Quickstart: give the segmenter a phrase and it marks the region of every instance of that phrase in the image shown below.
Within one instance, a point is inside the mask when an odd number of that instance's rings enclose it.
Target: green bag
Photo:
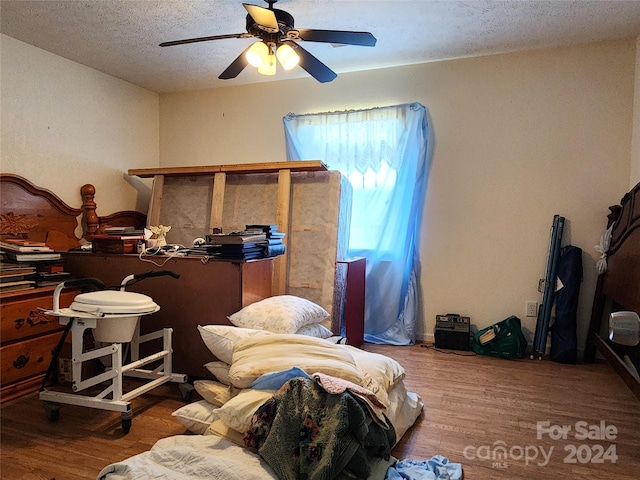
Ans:
[[[522,332],[521,321],[517,316],[511,316],[510,317],[475,333],[472,342],[472,348],[477,354],[505,358],[523,358],[526,353],[527,342]]]

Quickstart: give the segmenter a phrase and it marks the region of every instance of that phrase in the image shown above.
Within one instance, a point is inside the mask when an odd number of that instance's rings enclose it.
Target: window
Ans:
[[[416,237],[418,233],[430,156],[428,116],[424,106],[417,103],[366,110],[302,115],[288,115],[284,121],[288,160],[321,159],[332,169],[340,171],[349,181],[353,188],[349,250],[350,255],[366,256],[367,262],[367,296],[365,302],[365,341],[377,343],[410,344],[415,342],[415,324],[418,308],[416,261],[418,257]]]

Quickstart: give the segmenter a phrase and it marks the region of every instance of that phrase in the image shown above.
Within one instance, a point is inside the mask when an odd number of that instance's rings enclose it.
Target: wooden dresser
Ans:
[[[166,276],[149,278],[126,289],[150,296],[160,307],[159,312],[141,318],[141,334],[164,327],[171,327],[173,331],[173,371],[196,378],[212,376],[202,365],[215,359],[201,339],[197,326],[211,324],[230,324],[227,317],[245,306],[272,295],[274,257],[247,261],[213,259],[206,261],[197,257],[152,257],[153,261],[163,266],[143,261],[136,254],[97,254],[85,252],[65,252],[66,270],[75,275],[98,278],[108,286],[117,286],[129,274],[146,272],[152,270],[170,270],[180,275],[179,280]]]
[[[60,339],[62,327],[56,317],[44,315],[43,310],[52,309],[53,287],[45,287],[27,290],[7,292],[0,294],[0,361],[1,365],[0,378],[0,400],[6,401],[38,390],[51,360],[53,350]],[[79,289],[69,289],[61,293],[60,301],[61,307],[67,307],[79,292]]]

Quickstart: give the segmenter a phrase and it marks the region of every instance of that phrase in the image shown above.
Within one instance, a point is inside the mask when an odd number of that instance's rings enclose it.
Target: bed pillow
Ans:
[[[362,376],[350,352],[341,345],[336,345],[325,340],[308,336],[292,334],[283,334],[260,337],[255,336],[237,343],[234,348],[233,361],[229,371],[229,377],[232,384],[238,388],[248,388],[254,380],[266,373],[285,370],[295,366],[299,367],[310,375],[317,372],[347,380],[364,387],[367,382]]]
[[[405,378],[405,371],[399,362],[385,355],[366,351],[345,344],[344,348],[351,353],[359,370],[367,377],[375,379],[378,384],[388,392],[392,390],[395,386]]]
[[[214,411],[225,424],[234,430],[241,433],[245,433],[250,427],[252,417],[256,410],[265,402],[271,398],[276,390],[261,390],[248,388],[241,391],[222,406]]]
[[[319,324],[314,324],[305,326],[301,328],[295,333],[301,335],[305,335],[325,339],[329,338],[334,335],[330,330],[323,325],[318,323]]]
[[[215,412],[216,408],[217,407],[205,400],[201,400],[186,405],[173,412],[172,415],[186,428],[193,433],[198,434],[204,434],[211,423],[219,417]]]
[[[197,325],[202,339],[205,344],[215,357],[225,363],[230,364],[232,356],[234,343],[258,334],[263,335],[269,333],[261,329],[240,328],[228,325],[209,325],[203,326]]]
[[[244,435],[244,432],[238,432],[230,427],[224,422],[219,418],[214,420],[204,433],[204,435],[215,435],[223,438],[230,441],[235,444],[244,448],[248,448],[245,444],[243,439]]]
[[[306,299],[291,295],[280,295],[267,298],[249,305],[228,317],[231,323],[239,327],[264,330],[276,333],[286,333],[291,334],[295,333],[301,328],[308,325],[317,324],[328,318],[329,314],[324,308]]]
[[[193,384],[196,391],[202,398],[217,407],[220,407],[232,398],[235,392],[233,387],[215,381],[207,380],[195,380]]]
[[[219,361],[213,361],[205,364],[204,366],[210,373],[214,375],[219,382],[225,385],[230,385],[229,372],[230,365],[227,363]]]

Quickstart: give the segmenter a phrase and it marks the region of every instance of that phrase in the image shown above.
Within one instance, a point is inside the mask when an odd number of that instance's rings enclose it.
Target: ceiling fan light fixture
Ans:
[[[271,52],[265,59],[262,64],[258,68],[258,73],[271,76],[276,74],[276,56]]]
[[[174,46],[222,39],[235,38],[243,39],[252,37],[258,39],[253,44],[245,46],[244,51],[217,77],[224,80],[236,78],[248,65],[255,66],[262,75],[276,75],[276,63],[279,62],[286,71],[298,65],[320,83],[332,82],[338,75],[298,43],[302,42],[313,42],[374,47],[377,39],[369,32],[356,31],[294,28],[294,17],[283,10],[272,8],[278,0],[265,0],[269,8],[243,3],[246,12],[246,32],[184,39],[160,43],[160,47]]]
[[[258,41],[253,44],[245,54],[247,60],[249,64],[255,67],[261,67],[266,60],[270,53],[269,48],[264,42]]]
[[[298,55],[293,48],[289,45],[285,43],[279,46],[276,51],[276,56],[283,68],[288,71],[298,65],[300,59]]]

